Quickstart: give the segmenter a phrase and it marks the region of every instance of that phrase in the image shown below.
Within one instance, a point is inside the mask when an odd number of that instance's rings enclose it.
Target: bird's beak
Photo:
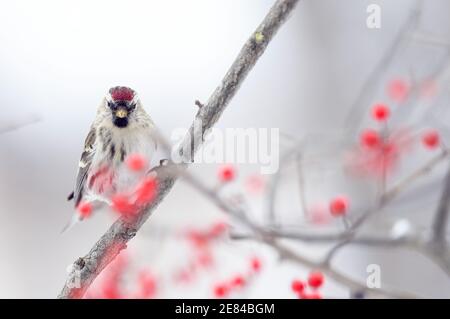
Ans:
[[[118,118],[123,119],[121,118],[126,118],[128,115],[128,111],[124,108],[120,108],[115,112],[115,116]]]

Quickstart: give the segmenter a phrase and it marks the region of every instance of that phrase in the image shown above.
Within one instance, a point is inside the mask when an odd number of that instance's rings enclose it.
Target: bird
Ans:
[[[132,154],[139,154],[144,158],[149,159],[154,155],[157,148],[157,142],[155,136],[156,127],[151,117],[145,110],[136,92],[131,88],[124,86],[116,86],[111,88],[98,106],[96,116],[86,137],[78,168],[75,186],[73,191],[68,197],[69,201],[73,200],[76,210],[81,204],[88,203],[96,207],[106,204],[110,205],[112,196],[119,193],[126,192],[147,174],[147,170],[139,172],[132,172],[126,167],[125,162],[128,156]],[[64,227],[63,232],[70,228],[75,224],[83,219],[83,215],[76,211],[71,221]]]

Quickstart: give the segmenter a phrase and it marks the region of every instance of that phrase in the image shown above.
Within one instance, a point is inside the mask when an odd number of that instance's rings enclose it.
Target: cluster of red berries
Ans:
[[[156,196],[157,190],[157,182],[155,178],[151,177],[145,177],[129,194],[121,193],[114,194],[111,199],[113,211],[114,210],[124,216],[131,216],[137,213],[141,207],[143,207],[151,203]],[[141,172],[148,168],[148,162],[145,157],[139,154],[131,154],[126,158],[125,163],[128,169],[133,172]],[[94,208],[91,202],[81,202],[77,207],[78,214],[84,219],[91,216]],[[98,174],[99,176],[105,173],[102,169]]]
[[[208,245],[211,241],[216,239],[220,237],[225,234],[228,229],[228,224],[222,221],[220,221],[213,224],[207,229],[202,231],[197,229],[195,230],[190,230],[187,235],[189,240],[191,241],[194,246],[198,248],[202,248]]]
[[[384,124],[381,129],[367,128],[362,131],[359,137],[359,147],[348,153],[347,162],[350,169],[357,174],[384,178],[393,172],[404,155],[409,150],[414,140],[408,129],[404,128],[392,131],[388,130],[387,123],[391,116],[391,109],[386,103],[376,103],[371,107],[370,114],[371,118],[378,123]],[[399,103],[407,99],[410,91],[409,85],[403,80],[399,79],[395,79],[388,83],[387,90],[387,96],[393,101]],[[431,129],[423,132],[420,138],[420,141],[423,147],[428,150],[436,150],[442,144],[440,134],[435,130]],[[434,86],[433,81],[423,82],[428,86]]]
[[[137,291],[134,297],[137,299],[147,299],[154,298],[156,294],[157,290],[157,282],[156,278],[152,273],[147,270],[143,270],[139,273],[138,280],[138,284]]]
[[[311,271],[308,276],[307,281],[303,281],[298,279],[293,280],[291,284],[291,288],[293,292],[297,295],[299,299],[322,299],[322,295],[320,294],[319,289],[323,286],[324,280],[324,276],[322,272],[318,271]]]
[[[187,239],[193,247],[193,256],[187,264],[175,273],[175,281],[182,283],[187,283],[191,281],[201,269],[211,268],[214,264],[214,256],[212,247],[211,247],[215,240],[223,236],[228,231],[228,224],[222,221],[219,221],[214,223],[205,230],[194,229],[187,232]]]
[[[404,102],[408,97],[411,91],[410,86],[404,79],[398,78],[389,82],[386,88],[387,94],[391,100],[395,102],[400,103]],[[436,95],[437,88],[437,84],[435,80],[431,79],[426,79],[420,83],[419,82],[419,87],[420,97],[428,98]]]
[[[112,200],[112,208],[117,212],[123,216],[128,217],[132,216],[139,212],[139,209],[151,203],[156,196],[157,192],[157,180],[153,177],[145,177],[136,187],[130,194],[126,194],[120,193],[113,195]]]
[[[127,256],[122,253],[109,265],[107,267],[88,290],[86,294],[86,299],[120,299],[127,298],[146,299],[155,297],[157,290],[157,282],[156,277],[147,270],[142,270],[137,277],[137,282],[133,290],[126,289],[123,284],[123,280],[129,269],[129,261]]]
[[[361,135],[361,144],[365,147],[372,149],[378,147],[383,144],[383,139],[377,131],[372,129],[365,129]],[[439,133],[435,130],[428,130],[422,134],[422,142],[425,147],[429,149],[434,149],[438,147],[440,143],[440,138]],[[377,121],[382,122],[386,121],[389,117],[390,113],[390,109],[386,105],[382,104],[376,104],[372,110],[372,117]]]
[[[140,207],[143,207],[151,203],[155,197],[157,192],[157,180],[153,177],[145,177],[135,188],[130,194],[125,194],[121,193],[115,194],[112,198],[112,208],[123,216],[131,216],[137,213]],[[131,154],[126,158],[125,163],[130,171],[135,172],[142,172],[148,168],[148,162],[146,158],[139,154]]]
[[[219,283],[214,286],[213,293],[216,298],[224,298],[228,297],[231,292],[237,291],[241,289],[247,285],[252,279],[261,269],[262,264],[260,259],[254,256],[250,261],[250,268],[246,275],[238,274],[227,280],[223,282]]]

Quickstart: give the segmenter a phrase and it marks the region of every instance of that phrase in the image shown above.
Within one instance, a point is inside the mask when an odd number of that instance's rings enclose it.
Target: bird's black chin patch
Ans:
[[[116,127],[123,128],[127,127],[128,123],[128,119],[126,118],[114,118],[113,122]]]

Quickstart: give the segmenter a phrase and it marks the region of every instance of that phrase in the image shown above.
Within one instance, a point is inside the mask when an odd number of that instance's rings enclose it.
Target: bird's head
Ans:
[[[110,89],[106,99],[107,107],[111,113],[112,117],[112,121],[115,126],[119,128],[124,128],[128,126],[130,121],[133,117],[133,114],[136,109],[138,103],[137,96],[136,92],[130,88],[122,86],[117,86]]]

